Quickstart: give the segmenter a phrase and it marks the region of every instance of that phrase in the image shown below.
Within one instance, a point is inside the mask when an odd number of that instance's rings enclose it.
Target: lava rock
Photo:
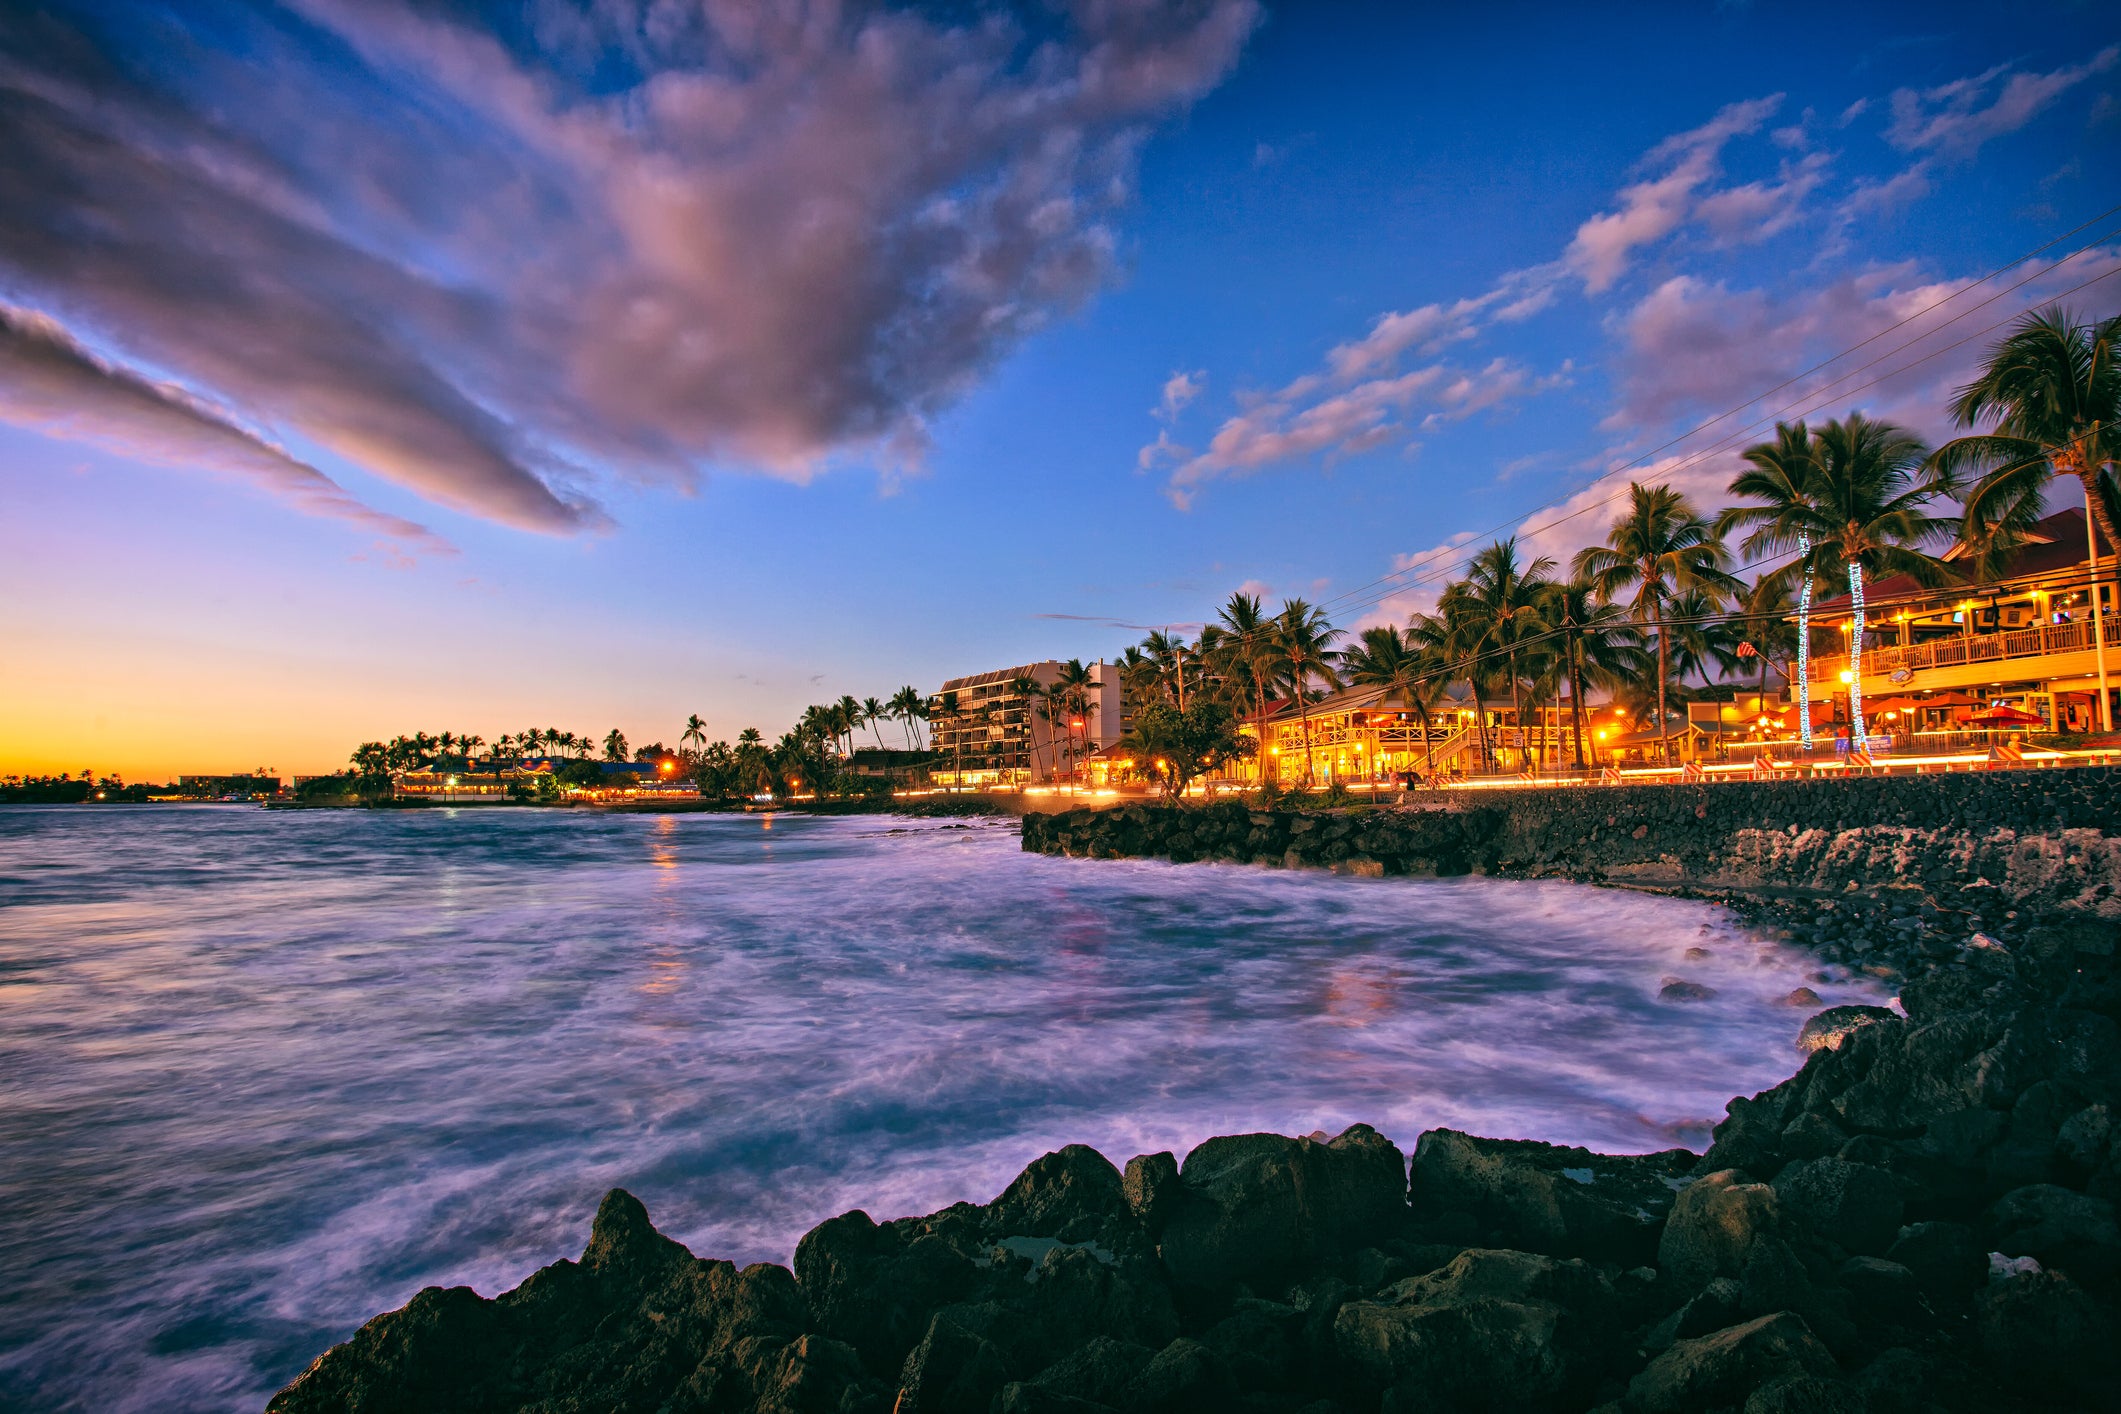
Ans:
[[[1850,1252],[1881,1256],[1897,1237],[1904,1205],[1891,1173],[1831,1156],[1791,1163],[1776,1176],[1773,1186],[1784,1212]]]
[[[1485,1406],[1497,1403],[1503,1390],[1512,1406],[1537,1409],[1580,1394],[1596,1376],[1610,1332],[1613,1289],[1597,1269],[1583,1262],[1503,1250],[1477,1249],[1463,1253],[1443,1270],[1399,1283],[1382,1300],[1345,1303],[1334,1322],[1335,1347],[1342,1361],[1372,1388],[1399,1390],[1449,1404]]]
[[[1756,1243],[1779,1233],[1784,1225],[1780,1201],[1773,1187],[1750,1181],[1737,1170],[1724,1170],[1701,1177],[1679,1193],[1660,1238],[1657,1263],[1681,1290],[1693,1293],[1717,1276],[1740,1277]]]
[[[1406,1226],[1406,1161],[1399,1150],[1370,1127],[1358,1124],[1328,1143],[1260,1134],[1211,1139],[1188,1153],[1180,1172],[1180,1191],[1167,1216],[1160,1247],[1164,1264],[1176,1282],[1194,1288],[1220,1289],[1241,1281],[1263,1290],[1288,1282],[1309,1266],[1341,1259],[1398,1233]]]
[[[2111,1275],[2121,1261],[2121,1232],[2117,1229],[2113,1203],[2046,1183],[2015,1189],[1998,1200],[1987,1214],[1987,1225],[1993,1249],[2007,1256],[2031,1256],[2045,1267],[2063,1269],[2080,1278]]]
[[[1677,1342],[1630,1381],[1625,1401],[1630,1414],[1694,1414],[1721,1406],[1737,1405],[1762,1386],[1781,1379],[1808,1376],[1831,1379],[1839,1374],[1832,1356],[1797,1315],[1781,1311],[1698,1339]]]
[[[1972,1227],[1960,1223],[1929,1221],[1904,1226],[1886,1254],[1887,1260],[1907,1268],[1932,1302],[1964,1302],[1985,1280],[1988,1268],[1986,1250]]]
[[[1697,1157],[1686,1149],[1639,1156],[1611,1156],[1530,1141],[1485,1139],[1446,1129],[1424,1132],[1417,1141],[1411,1168],[1411,1197],[1417,1215],[1438,1210],[1466,1210],[1510,1247],[1556,1256],[1577,1257],[1628,1268],[1653,1261],[1662,1224]]]
[[[2038,1391],[2087,1397],[2103,1389],[2115,1371],[2113,1320],[2074,1282],[2061,1273],[2043,1272],[2013,1277],[1990,1287],[1976,1299],[1976,1315],[1981,1347],[1987,1358],[2008,1376]]]

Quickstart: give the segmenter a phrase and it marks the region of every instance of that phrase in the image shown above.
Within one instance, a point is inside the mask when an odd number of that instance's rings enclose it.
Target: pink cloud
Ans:
[[[1983,73],[1924,90],[1904,88],[1893,93],[1887,140],[1905,151],[1932,151],[1949,157],[1969,158],[1986,142],[2020,129],[2069,89],[2121,63],[2121,44],[2104,49],[2084,63],[2045,73],[2013,72],[2009,65],[1999,65]]]
[[[1782,94],[1728,105],[1706,124],[1663,140],[1643,158],[1644,168],[1669,165],[1660,175],[1623,188],[1619,194],[1619,209],[1591,216],[1579,228],[1563,258],[1568,267],[1582,278],[1587,293],[1598,294],[1609,288],[1625,270],[1632,251],[1665,238],[1693,215],[1695,194],[1717,174],[1720,152],[1732,138],[1756,132],[1780,108]]]

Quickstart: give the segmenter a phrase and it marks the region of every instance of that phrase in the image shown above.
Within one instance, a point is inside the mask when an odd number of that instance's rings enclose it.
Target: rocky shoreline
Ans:
[[[992,1202],[879,1223],[859,1211],[829,1220],[803,1238],[790,1268],[699,1260],[655,1231],[639,1201],[616,1189],[603,1200],[582,1260],[557,1262],[496,1299],[432,1287],[330,1351],[270,1405],[275,1414],[416,1410],[835,1411],[839,1414],[1129,1414],[1187,1410],[1375,1414],[1436,1410],[1589,1410],[1642,1414],[2039,1410],[2108,1408],[2121,1326],[2121,1158],[2111,1119],[2121,1095],[2121,902],[2108,807],[2115,772],[2080,771],[1946,779],[1950,790],[1893,792],[1897,818],[1847,796],[1787,795],[1745,817],[1718,793],[1581,792],[1543,822],[1511,800],[1464,811],[1280,818],[1230,809],[1029,817],[1024,847],[1080,854],[1147,853],[1341,866],[1345,872],[1535,873],[1706,893],[1815,946],[1827,968],[1857,967],[1900,980],[1904,1012],[1841,1007],[1806,1022],[1804,1066],[1781,1086],[1732,1102],[1708,1152],[1621,1156],[1431,1130],[1407,1153],[1363,1125],[1335,1137],[1232,1136],[1118,1165],[1079,1145],[1040,1158]]]

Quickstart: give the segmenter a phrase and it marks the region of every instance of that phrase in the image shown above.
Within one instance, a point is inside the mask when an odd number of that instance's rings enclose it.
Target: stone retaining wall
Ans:
[[[1330,868],[1350,873],[1448,875],[1475,872],[1756,891],[1839,892],[1908,889],[1978,914],[1985,890],[2014,907],[2121,920],[2121,839],[2111,835],[2121,768],[2086,768],[1828,780],[1499,790],[1401,809],[1261,810],[1230,801],[1201,806],[1136,806],[1025,817],[1022,846],[1029,851],[1092,857],[1152,857]]]

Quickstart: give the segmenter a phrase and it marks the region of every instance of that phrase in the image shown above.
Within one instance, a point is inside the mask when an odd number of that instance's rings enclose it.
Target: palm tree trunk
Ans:
[[[1850,652],[1850,708],[1852,739],[1851,751],[1862,751],[1867,736],[1862,709],[1862,646],[1866,617],[1863,589],[1863,571],[1860,562],[1852,560],[1849,566],[1849,578],[1854,616]]]
[[[1572,623],[1565,640],[1565,650],[1567,657],[1574,750],[1574,767],[1579,774],[1585,770],[1584,741],[1583,692],[1579,658],[1579,647]]]
[[[1653,611],[1653,628],[1656,633],[1658,645],[1658,688],[1657,692],[1660,763],[1668,763],[1670,756],[1668,741],[1666,684],[1668,676],[1668,651],[1667,637],[1664,633],[1660,601]]]
[[[1477,738],[1480,744],[1482,766],[1484,770],[1493,769],[1493,754],[1488,733],[1484,695],[1477,680],[1468,679],[1468,683],[1476,704],[1476,722]]]
[[[1520,768],[1530,772],[1530,736],[1524,721],[1521,697],[1521,681],[1516,669],[1514,649],[1509,656],[1513,711],[1519,738]]]
[[[1809,561],[1810,547],[1809,537],[1801,534],[1798,539],[1802,572],[1802,583],[1799,600],[1799,639],[1797,663],[1798,710],[1801,749],[1809,752],[1813,744],[1811,712],[1809,699],[1810,659],[1809,623],[1812,598],[1813,578]]]
[[[1304,780],[1307,788],[1313,784],[1313,756],[1309,726],[1308,705],[1301,683],[1295,689],[1297,695],[1305,754],[1305,769]]]
[[[2121,547],[2107,501],[2096,482],[2098,469],[2095,465],[2079,476],[2085,495],[2087,512],[2087,545],[2091,579],[2089,597],[2096,662],[2101,731],[2113,731],[2113,719],[2106,659],[2106,639],[2101,598],[2103,587],[2100,578],[2098,544],[2090,529],[2095,521],[2106,537],[2109,548]]]

